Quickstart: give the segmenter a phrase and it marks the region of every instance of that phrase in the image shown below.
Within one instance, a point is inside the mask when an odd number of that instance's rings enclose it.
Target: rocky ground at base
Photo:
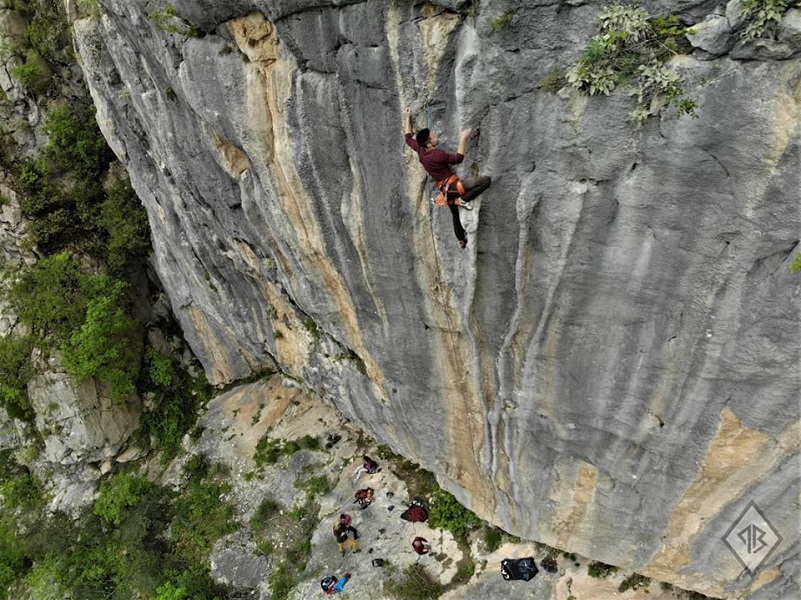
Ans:
[[[214,579],[241,589],[245,595],[263,600],[279,597],[302,599],[324,597],[319,581],[325,576],[352,573],[341,599],[370,600],[394,597],[387,589],[392,581],[403,584],[405,578],[423,573],[428,580],[416,582],[445,600],[468,598],[526,598],[548,600],[662,600],[691,598],[689,593],[648,579],[622,593],[619,587],[634,574],[617,571],[601,579],[588,576],[589,559],[503,534],[503,542],[490,553],[479,531],[470,536],[469,544],[459,543],[449,531],[431,528],[428,523],[412,523],[399,518],[412,500],[410,489],[416,487],[407,462],[378,446],[353,425],[341,419],[333,409],[293,383],[276,377],[237,388],[214,399],[200,419],[196,442],[187,443],[188,455],[203,454],[228,468],[231,488],[228,499],[234,501],[242,528],[217,542],[211,558]],[[555,560],[556,573],[541,569],[532,581],[505,581],[501,575],[500,564],[504,558],[520,558],[533,556],[538,566],[549,556]],[[339,554],[331,528],[341,512],[349,512],[359,533],[360,552]],[[289,557],[307,565],[293,582],[293,589],[272,590],[281,578],[281,562]],[[381,472],[354,477],[354,470],[361,464],[364,453],[380,460]],[[355,490],[366,487],[375,489],[375,501],[363,511],[352,501]],[[415,536],[424,537],[433,547],[431,555],[417,556],[410,544]],[[165,474],[166,480],[176,482],[184,459],[177,460]],[[415,564],[423,569],[410,575],[409,568]]]

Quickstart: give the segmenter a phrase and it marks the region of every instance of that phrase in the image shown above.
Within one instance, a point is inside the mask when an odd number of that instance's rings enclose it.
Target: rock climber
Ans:
[[[344,556],[346,544],[354,554],[360,552],[358,541],[358,532],[350,523],[350,516],[343,512],[339,517],[333,528],[333,532],[336,540],[339,553]],[[352,540],[349,536],[349,533],[353,535]]]
[[[461,247],[465,248],[467,244],[467,236],[461,223],[458,206],[472,211],[471,201],[488,188],[492,182],[489,176],[481,176],[472,181],[463,181],[451,169],[450,164],[460,164],[463,160],[467,141],[472,131],[470,128],[461,131],[456,154],[450,154],[438,148],[439,135],[427,128],[422,129],[412,136],[411,110],[407,107],[404,111],[404,130],[406,143],[417,153],[420,162],[428,174],[435,182],[444,202],[451,209],[454,232]]]

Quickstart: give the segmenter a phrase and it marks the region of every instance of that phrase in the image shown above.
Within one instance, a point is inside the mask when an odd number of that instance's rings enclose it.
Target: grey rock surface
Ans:
[[[28,393],[36,415],[36,425],[45,443],[44,458],[49,462],[67,465],[79,463],[100,461],[114,456],[138,426],[142,406],[137,397],[129,397],[119,401],[112,400],[104,389],[91,379],[79,384],[64,372],[47,371],[34,377],[29,386]]]
[[[687,91],[698,102],[697,119],[679,118],[670,109],[638,130],[626,119],[634,104],[622,89],[606,97],[564,98],[539,88],[545,76],[576,61],[592,33],[600,2],[530,2],[507,5],[514,16],[500,32],[489,26],[501,7],[482,2],[476,15],[449,3],[341,2],[175,2],[175,10],[202,35],[191,37],[157,28],[144,0],[102,0],[102,19],[75,22],[76,42],[98,110],[98,121],[148,209],[158,271],[188,340],[213,383],[227,383],[275,365],[323,393],[342,413],[402,454],[423,462],[465,505],[508,531],[713,595],[744,598],[762,587],[796,588],[799,580],[790,565],[799,543],[791,473],[799,457],[800,278],[788,272],[801,240],[801,62],[795,37],[738,42],[729,54],[675,57]],[[413,108],[416,126],[442,130],[442,146],[454,149],[459,128],[474,128],[460,174],[479,167],[494,183],[463,219],[470,243],[463,252],[454,240],[448,211],[432,208],[424,174],[402,140],[403,107]],[[719,542],[752,497],[770,509],[768,517],[788,528],[764,566],[764,578],[740,579],[741,563]],[[724,1],[643,2],[652,15],[673,11],[690,25],[726,13],[735,36],[742,27]]]

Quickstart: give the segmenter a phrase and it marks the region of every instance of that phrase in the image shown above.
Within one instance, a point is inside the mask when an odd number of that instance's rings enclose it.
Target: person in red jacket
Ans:
[[[407,107],[404,111],[404,125],[405,141],[417,154],[420,162],[428,174],[435,182],[438,190],[445,196],[445,200],[452,213],[454,232],[461,247],[466,248],[467,238],[459,216],[458,205],[468,210],[473,210],[470,202],[488,188],[491,183],[490,177],[482,176],[471,182],[462,181],[453,171],[450,165],[463,162],[466,144],[472,130],[467,128],[460,133],[458,148],[455,154],[448,153],[438,148],[439,134],[426,128],[418,131],[416,135],[412,136],[411,110]]]
[[[416,536],[412,542],[412,546],[415,552],[419,555],[425,555],[431,553],[431,547],[427,540],[420,536]]]

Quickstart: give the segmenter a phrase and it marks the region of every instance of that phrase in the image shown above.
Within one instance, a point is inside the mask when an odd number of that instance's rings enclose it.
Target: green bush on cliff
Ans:
[[[593,561],[588,566],[588,576],[599,579],[603,579],[609,576],[609,575],[618,571],[618,567],[597,561]]]
[[[33,375],[33,368],[31,362],[31,355],[33,344],[30,336],[16,337],[11,334],[0,338],[0,404],[7,412],[10,417],[29,422],[33,422],[34,414],[27,392],[27,385]]]
[[[773,34],[776,30],[784,15],[791,5],[791,0],[742,0],[740,4],[740,15],[745,25],[742,32],[743,37],[749,40],[764,36],[768,33]]]
[[[112,398],[120,399],[136,392],[135,380],[138,373],[140,349],[138,324],[126,315],[125,308],[125,291],[127,284],[118,281],[112,284],[105,283],[106,290],[104,294],[88,301],[84,321],[80,328],[72,333],[70,339],[62,349],[63,363],[68,372],[80,382],[92,378],[96,378],[109,383]]]
[[[465,539],[468,533],[480,527],[481,521],[474,513],[459,503],[453,495],[439,487],[432,496],[430,504],[429,523],[431,527],[440,528],[448,530],[458,539]]]
[[[390,569],[383,586],[384,591],[397,600],[432,600],[440,597],[445,590],[443,586],[428,573],[423,565],[415,563],[406,568],[402,573],[397,573],[394,569]]]
[[[110,383],[112,396],[118,398],[135,391],[135,382],[139,368],[139,327],[126,313],[127,301],[125,295],[126,284],[112,280],[106,276],[85,274],[79,264],[65,252],[45,258],[22,272],[9,288],[8,299],[13,310],[32,333],[34,344],[40,348],[60,349],[66,370],[79,380],[95,377]],[[0,379],[13,380],[14,370],[6,368]]]
[[[114,525],[119,525],[124,515],[141,502],[145,495],[151,492],[152,484],[147,480],[130,472],[121,472],[101,483],[98,498],[94,506],[94,513],[102,518],[107,522]]]
[[[651,18],[645,8],[614,2],[603,9],[597,19],[598,32],[590,41],[578,61],[566,71],[567,86],[580,93],[590,95],[602,94],[607,95],[621,83],[629,83],[630,94],[637,97],[637,107],[629,116],[640,126],[649,116],[658,114],[667,106],[673,106],[679,114],[695,115],[696,103],[685,95],[682,78],[665,64],[670,58],[686,49],[685,34],[689,32],[674,16]]]
[[[796,273],[801,272],[801,253],[798,253],[794,261],[790,264],[789,269],[790,273]]]

